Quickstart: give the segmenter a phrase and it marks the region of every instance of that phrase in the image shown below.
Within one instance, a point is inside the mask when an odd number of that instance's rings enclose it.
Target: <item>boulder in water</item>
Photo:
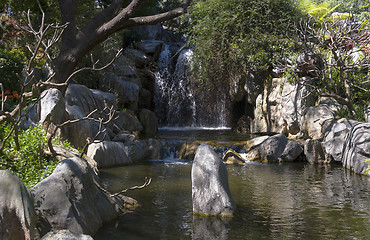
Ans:
[[[88,235],[71,232],[70,230],[64,229],[65,230],[52,231],[43,236],[41,240],[93,240],[93,238],[92,237]]]
[[[207,144],[201,144],[197,150],[193,164],[191,173],[192,183],[192,193],[193,213],[208,216],[214,216],[229,217],[233,216],[235,208],[235,204],[229,189],[227,169],[222,161],[215,152]]]
[[[370,171],[367,171],[367,169],[370,165],[370,162],[365,162],[370,159],[370,123],[360,123],[355,125],[347,135],[347,138],[346,138],[342,156],[342,162],[343,166],[357,173],[366,175],[370,176]]]

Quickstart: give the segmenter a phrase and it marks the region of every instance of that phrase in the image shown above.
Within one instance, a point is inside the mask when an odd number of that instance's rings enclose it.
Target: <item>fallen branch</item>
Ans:
[[[145,181],[143,185],[139,186],[134,186],[127,189],[125,189],[119,192],[112,194],[110,194],[111,197],[115,197],[119,195],[127,192],[128,191],[137,189],[141,189],[147,187],[149,185],[150,185],[152,178],[149,178],[145,177]]]

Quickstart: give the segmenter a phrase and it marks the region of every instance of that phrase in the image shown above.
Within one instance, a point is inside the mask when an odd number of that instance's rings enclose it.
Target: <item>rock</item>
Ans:
[[[345,119],[341,119],[336,122],[335,122],[331,128],[327,133],[326,131],[325,137],[323,142],[323,146],[326,154],[331,157],[333,161],[340,162],[342,161],[342,153],[345,142],[346,136],[350,131],[354,125],[359,123],[359,122],[351,120]]]
[[[121,77],[126,78],[124,77],[132,78],[136,78],[137,76],[137,69],[133,60],[129,58],[124,55],[122,55],[122,56],[115,60],[111,67],[112,68],[111,74],[114,72],[118,77]]]
[[[134,49],[130,48],[126,48],[123,54],[134,62],[137,67],[142,67],[149,64],[152,60],[152,58],[150,57],[145,53],[141,51]]]
[[[235,209],[235,204],[229,189],[227,169],[220,158],[218,156],[208,145],[201,144],[198,149],[193,163],[191,175],[192,181],[192,191],[193,213],[208,216],[213,216],[228,217],[233,216]]]
[[[157,139],[149,138],[150,139],[141,140],[145,145],[146,146],[146,150],[145,151],[149,153],[148,159],[161,159],[161,151],[162,145],[161,141]]]
[[[233,127],[233,130],[239,133],[250,133],[250,126],[253,120],[249,116],[243,115],[244,116],[240,117],[236,125],[236,126]]]
[[[302,76],[309,76],[313,77],[317,76],[319,69],[322,69],[324,65],[323,66],[323,61],[322,57],[317,54],[313,53],[302,53],[302,54],[298,56],[297,61],[296,69],[295,70]]]
[[[319,106],[311,107],[307,108],[304,113],[302,117],[302,119],[301,130],[305,137],[308,138],[315,139],[313,140],[323,139],[325,132],[331,127],[334,122],[334,114],[330,108],[325,105],[317,105]]]
[[[304,153],[308,162],[311,164],[321,164],[330,163],[330,159],[331,160],[324,151],[322,144],[319,140],[307,139],[304,146]]]
[[[230,78],[229,83],[229,95],[232,102],[238,102],[242,101],[246,93],[246,92],[244,89],[244,88],[246,81],[246,77],[242,76],[235,76],[232,78]]]
[[[65,135],[64,133],[64,137],[70,141],[74,146],[78,148],[82,148],[87,142],[87,139],[93,139],[94,135],[93,126],[92,127],[92,122],[88,120],[83,120],[85,121],[75,122],[77,123],[67,125],[64,129]],[[72,106],[71,106],[67,104],[66,106],[66,110],[68,114],[70,120],[81,119],[86,116],[85,115],[80,107],[76,105]]]
[[[282,154],[280,155],[279,160],[279,161],[284,162],[291,162],[296,160],[300,157],[304,150],[303,149],[296,141],[289,139]]]
[[[250,73],[247,73],[245,81],[244,89],[246,93],[248,103],[255,107],[256,103],[256,100],[258,96],[262,93],[264,89],[263,86],[264,82],[263,78],[262,78],[255,74],[253,74],[249,72]]]
[[[144,88],[141,88],[139,92],[138,107],[139,108],[145,108],[149,109],[152,108],[152,101],[153,97],[151,92],[148,90]]]
[[[114,126],[118,129],[114,130],[117,132],[120,132],[124,130],[131,132],[135,132],[135,131],[139,132],[143,130],[143,127],[138,119],[134,113],[135,112],[133,112],[129,110],[125,110],[127,111],[123,111],[117,112],[117,115],[113,121]]]
[[[132,134],[128,131],[122,130],[124,131],[119,132],[112,140],[112,141],[125,143],[126,142],[130,141],[133,142],[136,138],[137,137],[133,134]]]
[[[135,141],[137,142],[126,142],[124,143],[125,151],[130,159],[134,162],[137,162],[149,159],[150,153],[147,149],[147,147],[145,143],[140,141]]]
[[[32,190],[35,201],[35,207],[40,223],[41,234],[45,234],[50,231],[66,229],[76,233],[94,235],[101,226],[105,223],[112,220],[118,216],[119,211],[115,206],[111,198],[105,193],[99,189],[95,183],[94,177],[96,177],[84,159],[76,158],[71,158],[61,161],[51,175],[36,185]]]
[[[229,149],[225,154],[223,158],[223,161],[227,163],[236,164],[241,164],[241,165],[245,163],[244,159],[240,156],[240,154],[231,149]]]
[[[120,142],[104,141],[103,142],[93,143],[89,145],[87,152],[87,156],[96,161],[98,169],[128,164],[132,163],[132,159],[130,157],[125,144]]]
[[[40,105],[39,107],[40,117],[39,121],[44,125],[48,125],[50,123],[54,123],[52,124],[56,125],[60,124],[66,120],[65,102],[62,93],[57,89],[51,88],[42,92],[41,95]]]
[[[130,105],[134,105],[138,100],[138,98],[140,87],[136,84],[132,82],[123,80],[123,79],[116,75],[116,74],[108,72],[104,76],[104,77],[100,83],[100,88],[106,91],[116,94],[118,103],[118,107],[126,107]]]
[[[19,178],[7,170],[0,170],[0,239],[14,240],[25,239],[39,239],[39,234],[36,228],[36,213],[33,204],[33,200],[27,189],[19,179]]]
[[[368,105],[366,109],[364,114],[365,116],[365,120],[366,122],[370,122],[370,105]]]
[[[294,161],[299,158],[299,157],[303,151],[302,147],[295,141],[291,139],[288,139],[284,134],[278,134],[273,136],[263,136],[253,139],[248,142],[244,148],[247,152],[245,155],[245,159],[248,161],[252,161],[271,162]]]
[[[360,123],[355,125],[347,135],[344,146],[342,157],[342,162],[343,166],[347,168],[356,173],[362,174],[370,176],[370,171],[367,171],[367,169],[370,165],[370,162],[364,162],[370,158],[370,123]]]
[[[193,160],[195,156],[197,150],[200,145],[200,143],[198,142],[192,142],[190,143],[186,142],[182,144],[180,149],[179,152],[179,156],[178,156],[180,159]]]
[[[104,106],[111,107],[115,107],[115,98],[114,94],[109,93],[98,90],[88,89],[86,86],[77,84],[69,84],[65,94],[65,100],[67,105],[73,106],[77,106],[81,109],[84,116],[86,116],[96,109],[101,111],[106,107]],[[98,113],[96,113],[91,116],[96,118],[103,117],[103,119],[107,119],[107,116],[102,115]]]
[[[258,95],[254,112],[255,117],[251,125],[251,133],[282,133],[286,135],[291,134],[295,135],[300,131],[301,117],[304,109],[308,106],[312,105],[313,101],[309,98],[303,98],[310,90],[300,84],[294,84],[283,78],[274,78],[269,85],[266,86],[263,94]]]
[[[147,109],[142,109],[139,114],[139,120],[143,127],[143,134],[147,137],[155,137],[156,134],[158,130],[158,120],[154,112],[151,111]]]
[[[75,233],[65,229],[66,230],[60,230],[47,233],[46,235],[41,238],[41,240],[93,240],[93,238],[91,236],[83,234]]]
[[[158,56],[159,55],[162,48],[163,42],[164,41],[154,40],[145,40],[140,42],[139,41],[138,47],[139,49],[147,54],[154,55],[154,56]]]

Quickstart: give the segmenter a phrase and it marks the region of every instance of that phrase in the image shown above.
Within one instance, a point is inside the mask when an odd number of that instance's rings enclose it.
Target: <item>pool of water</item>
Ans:
[[[142,205],[135,212],[127,214],[104,226],[93,238],[95,239],[195,239],[370,239],[370,178],[354,174],[338,166],[314,166],[302,163],[266,164],[250,164],[243,166],[227,165],[231,192],[238,207],[234,218],[199,217],[192,214],[191,190],[191,163],[175,162],[162,162],[158,161],[143,165],[135,165],[102,170],[101,177],[104,186],[112,192],[116,192],[134,185],[142,185],[146,176],[153,179],[151,185],[143,189],[128,192],[127,195],[136,199]]]

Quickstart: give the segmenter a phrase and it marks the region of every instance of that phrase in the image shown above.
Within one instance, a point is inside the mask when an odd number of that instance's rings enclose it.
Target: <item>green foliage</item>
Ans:
[[[57,161],[48,159],[48,157],[44,155],[44,149],[47,145],[47,137],[45,131],[39,126],[23,130],[21,130],[19,136],[18,136],[20,148],[18,151],[16,148],[15,140],[12,138],[7,141],[5,148],[0,156],[0,162],[5,164],[0,164],[0,169],[8,169],[15,173],[27,187],[31,188],[38,182],[52,173],[58,163]],[[2,140],[10,132],[10,125],[1,124],[0,129],[0,136]],[[65,147],[71,149],[71,145],[67,142],[60,139],[55,139],[54,143]]]
[[[16,48],[9,51],[10,50],[2,49],[0,47],[0,78],[6,90],[19,90],[20,82],[19,84],[19,79],[17,76],[18,73],[21,77],[21,72],[23,68],[23,61],[24,57],[23,52],[19,49]]]
[[[247,71],[256,72],[265,72],[272,69],[273,64],[280,54],[284,54],[290,43],[287,37],[290,33],[287,29],[287,25],[291,22],[298,21],[302,16],[295,6],[294,1],[279,0],[265,1],[252,0],[242,1],[232,0],[228,1],[222,0],[204,0],[202,1],[194,1],[192,6],[189,11],[189,17],[191,24],[189,31],[191,38],[189,45],[194,46],[194,55],[196,64],[194,69],[197,79],[207,83],[209,79],[214,83],[219,83],[226,82],[235,76],[243,76]]]
[[[311,0],[299,0],[299,5],[301,10],[306,13],[313,17],[317,20],[321,22],[331,13],[335,11],[341,4],[339,3],[333,6],[331,1],[316,2]]]

